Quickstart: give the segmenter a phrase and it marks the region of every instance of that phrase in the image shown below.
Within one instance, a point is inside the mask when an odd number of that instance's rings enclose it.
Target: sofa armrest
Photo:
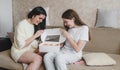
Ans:
[[[12,45],[12,44],[9,38],[6,38],[0,37],[0,52],[6,50],[10,49]]]

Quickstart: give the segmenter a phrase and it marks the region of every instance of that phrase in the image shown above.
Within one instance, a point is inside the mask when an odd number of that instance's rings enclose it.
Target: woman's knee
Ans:
[[[55,57],[55,61],[56,63],[60,63],[65,62],[64,60],[66,59],[62,58],[64,57],[60,55]]]
[[[50,55],[49,54],[45,54],[44,57],[44,61],[48,60],[50,57]]]
[[[33,60],[35,62],[41,62],[42,64],[42,57],[40,55],[36,55]]]
[[[44,55],[44,61],[47,61],[52,59],[53,55],[53,53],[48,53]]]

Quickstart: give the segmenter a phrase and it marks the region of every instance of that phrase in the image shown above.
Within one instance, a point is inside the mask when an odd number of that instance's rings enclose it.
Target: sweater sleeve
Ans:
[[[25,44],[25,39],[26,41],[24,28],[22,25],[18,25],[16,28],[15,39],[16,39],[16,43],[19,49],[23,48]]]
[[[38,47],[38,42],[39,41],[35,40],[31,43],[32,48],[33,48],[37,49]]]

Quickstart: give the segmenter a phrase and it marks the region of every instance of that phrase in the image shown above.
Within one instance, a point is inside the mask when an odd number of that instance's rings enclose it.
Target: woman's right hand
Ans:
[[[67,38],[71,37],[70,36],[66,30],[64,29],[60,29],[60,30],[65,37]]]
[[[34,35],[35,38],[39,37],[44,31],[45,30],[38,30]]]

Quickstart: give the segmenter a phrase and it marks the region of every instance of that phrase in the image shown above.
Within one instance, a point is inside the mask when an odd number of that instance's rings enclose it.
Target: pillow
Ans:
[[[87,53],[89,54],[85,54],[84,53],[83,58],[85,61],[87,65],[92,66],[97,66],[110,65],[115,65],[116,63],[116,61],[106,54],[104,53]]]
[[[7,32],[8,36],[13,44],[14,41],[14,32]]]
[[[11,70],[22,70],[22,65],[19,63],[17,63],[11,58],[10,51],[11,53],[10,49],[2,52],[0,52],[0,67],[5,68]],[[1,69],[0,68],[0,70],[1,70]]]
[[[116,10],[110,10],[98,9],[97,16],[97,21],[96,19],[97,22],[95,26],[96,27],[107,27],[118,28],[118,11]]]

